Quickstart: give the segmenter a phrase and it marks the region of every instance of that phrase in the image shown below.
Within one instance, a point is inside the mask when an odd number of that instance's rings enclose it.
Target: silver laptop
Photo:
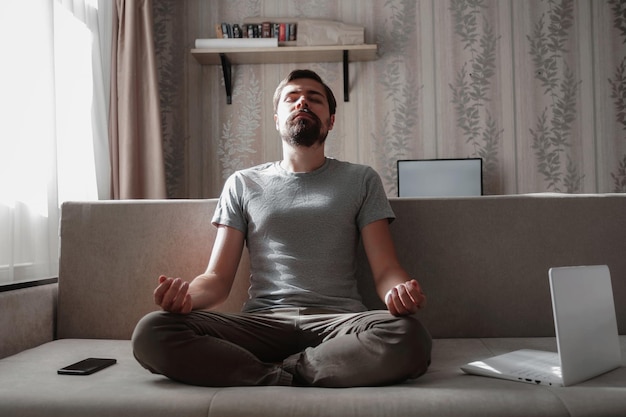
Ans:
[[[454,197],[479,196],[483,194],[482,179],[482,158],[467,158],[465,159],[437,159],[397,160],[398,197],[440,197],[447,196]]]
[[[535,384],[558,386],[567,386],[576,384],[612,370],[621,366],[621,354],[609,268],[605,265],[592,266],[562,267],[549,269],[549,277],[558,353],[525,349],[512,352],[467,364],[461,367],[465,373],[499,378]]]

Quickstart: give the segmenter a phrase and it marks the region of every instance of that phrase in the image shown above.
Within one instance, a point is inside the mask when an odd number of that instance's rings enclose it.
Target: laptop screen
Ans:
[[[465,159],[435,159],[413,160],[397,160],[398,197],[428,197],[451,196],[457,197],[482,195],[482,158],[469,158]]]

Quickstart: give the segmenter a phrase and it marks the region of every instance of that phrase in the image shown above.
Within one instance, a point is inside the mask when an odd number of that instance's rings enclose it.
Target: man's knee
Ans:
[[[137,348],[142,349],[147,345],[151,345],[156,336],[157,330],[164,321],[167,321],[166,313],[161,311],[154,311],[142,317],[136,325],[131,338],[133,349]]]
[[[416,378],[426,372],[430,364],[431,359],[432,339],[428,331],[415,315],[397,317],[393,325],[394,331],[394,336],[391,341],[393,354],[400,362],[404,362],[400,366],[407,370],[407,378]]]
[[[158,358],[167,356],[163,351],[165,347],[163,342],[164,338],[164,331],[175,318],[172,314],[161,311],[156,311],[148,314],[139,320],[135,328],[131,338],[133,353],[139,363],[150,371],[160,373],[156,368],[158,368]]]
[[[431,362],[432,338],[429,332],[423,325],[420,320],[413,316],[407,316],[406,319],[408,329],[407,334],[407,343],[411,348],[412,352],[414,352],[414,367],[412,372],[409,377],[412,378],[416,378],[424,374],[427,370]]]

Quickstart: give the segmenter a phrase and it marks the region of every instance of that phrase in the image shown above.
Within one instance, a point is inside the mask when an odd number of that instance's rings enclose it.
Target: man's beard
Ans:
[[[283,133],[283,139],[287,140],[290,144],[296,146],[311,147],[317,143],[321,144],[325,141],[329,131],[323,131],[323,127],[321,119],[311,111],[305,109],[292,113],[285,122],[285,130]],[[308,116],[298,117],[304,111]]]

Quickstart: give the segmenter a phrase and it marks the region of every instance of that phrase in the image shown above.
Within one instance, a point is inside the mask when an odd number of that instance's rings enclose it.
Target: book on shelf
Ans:
[[[246,18],[242,24],[233,24],[225,22],[219,23],[215,25],[215,34],[217,39],[244,39],[248,38],[261,39],[274,38],[278,40],[280,46],[288,46],[295,45],[297,40],[297,21],[277,18],[278,19],[254,18]]]
[[[268,38],[273,37],[272,34],[272,24],[269,22],[263,22],[262,25],[262,30],[261,37],[264,38]]]
[[[271,18],[267,17],[246,17],[241,24],[222,23],[215,25],[216,38],[241,39],[278,39],[278,46],[356,45],[365,43],[365,30],[363,26],[348,24],[338,21],[319,19],[302,19],[282,17]]]
[[[365,43],[365,30],[364,26],[344,23],[340,21],[336,21],[324,19],[315,19],[283,17],[277,17],[258,16],[254,17],[248,17],[243,20],[243,24],[261,24],[266,21],[274,22],[274,35],[278,33],[279,39],[279,45],[310,46],[339,45],[357,45]],[[283,26],[284,35],[281,34],[281,26]]]

